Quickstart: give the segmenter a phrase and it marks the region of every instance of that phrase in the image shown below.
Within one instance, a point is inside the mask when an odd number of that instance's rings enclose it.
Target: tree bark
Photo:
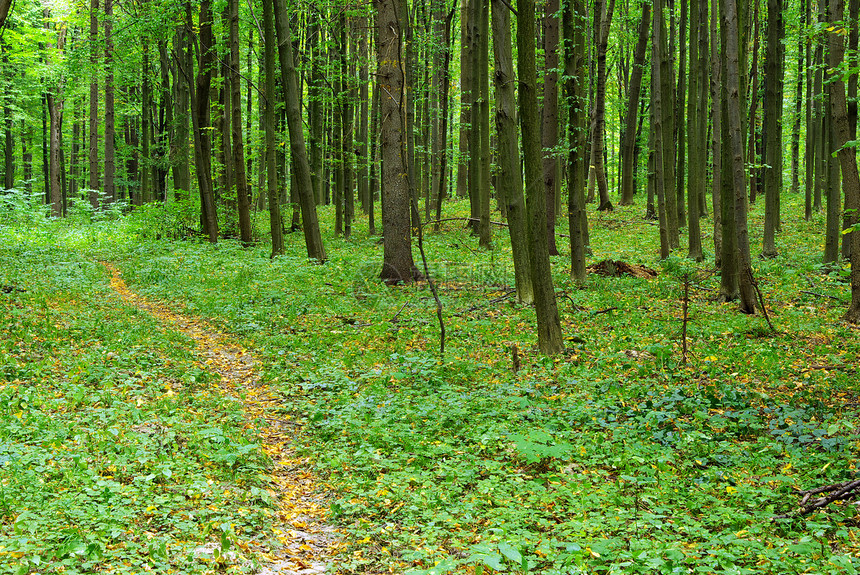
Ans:
[[[731,152],[731,163],[732,185],[734,189],[734,210],[736,234],[740,300],[740,308],[743,313],[755,314],[756,306],[747,228],[747,198],[745,165],[744,161],[740,93],[741,88],[740,77],[738,16],[736,0],[724,0],[723,23],[726,30],[726,40],[725,55],[727,75],[726,80],[729,144]]]
[[[587,135],[587,116],[584,73],[585,69],[586,45],[585,41],[586,11],[584,0],[574,0],[565,3],[563,15],[564,38],[566,43],[565,56],[565,91],[568,102],[568,142],[569,148],[567,164],[569,174],[568,193],[568,215],[571,256],[571,278],[574,282],[583,283],[586,278],[585,258],[588,248],[588,225],[585,204],[585,190],[586,168],[583,157]]]
[[[104,147],[104,192],[106,200],[111,201],[117,199],[115,180],[116,168],[115,161],[115,105],[114,82],[114,46],[112,30],[113,20],[113,0],[105,0],[104,5],[105,67],[106,75],[105,80],[104,123],[105,136]]]
[[[275,0],[276,23],[282,80],[286,94],[286,117],[290,140],[290,150],[301,213],[307,253],[309,258],[322,264],[326,259],[326,254],[320,231],[312,182],[310,166],[304,138],[300,98],[287,9],[285,0]]]
[[[653,173],[649,171],[649,175],[653,180],[654,192],[657,198],[657,208],[660,244],[660,256],[662,260],[669,257],[672,247],[670,239],[669,219],[670,215],[667,201],[665,148],[663,144],[664,133],[663,92],[662,87],[664,83],[662,76],[664,71],[662,66],[664,45],[663,35],[666,29],[663,23],[663,0],[656,0],[654,7],[654,16],[652,43],[651,96],[651,135],[648,142],[651,142],[654,165]]]
[[[560,183],[557,177],[558,167],[558,158],[556,150],[558,143],[558,73],[559,29],[558,14],[560,6],[559,0],[547,0],[543,22],[543,39],[545,59],[542,111],[542,139],[543,155],[542,166],[547,208],[547,235],[549,255],[558,255],[555,236],[556,214],[555,207],[556,199],[560,192]]]
[[[210,98],[212,71],[214,64],[214,38],[212,32],[212,13],[210,0],[201,0],[199,19],[199,54],[198,71],[194,88],[191,92],[191,100],[196,172],[201,201],[201,220],[203,232],[212,244],[218,241],[218,223],[212,181],[211,167]],[[186,13],[189,29],[193,27],[191,20],[191,7],[189,2],[186,6]]]
[[[563,349],[562,334],[551,272],[546,235],[546,196],[541,181],[540,117],[538,109],[536,80],[534,0],[521,0],[518,4],[517,46],[518,50],[519,101],[521,116],[524,167],[527,201],[527,221],[529,244],[529,256],[537,319],[538,345],[541,352],[547,355],[556,354]]]
[[[608,0],[608,7],[603,0],[598,0],[595,11],[599,5],[602,12],[599,29],[595,30],[597,70],[595,93],[595,107],[594,130],[592,142],[592,151],[594,171],[599,198],[598,211],[612,210],[613,208],[608,192],[608,186],[605,168],[604,151],[605,125],[606,75],[606,64],[609,34],[611,22],[614,10],[615,0]]]
[[[411,248],[410,211],[410,199],[406,160],[405,124],[406,110],[406,88],[404,80],[401,44],[401,19],[398,15],[399,0],[375,0],[376,7],[377,51],[377,78],[380,85],[380,108],[381,124],[380,129],[382,172],[383,263],[380,278],[389,283],[411,282],[416,274]]]
[[[99,113],[98,106],[98,82],[96,72],[98,61],[97,51],[98,37],[98,14],[99,4],[98,0],[90,0],[90,27],[89,32],[91,56],[91,63],[93,70],[90,83],[89,100],[89,125],[88,129],[89,139],[89,177],[88,181],[89,193],[89,200],[92,207],[97,207],[99,202],[97,191],[99,187],[99,169],[98,130]]]
[[[841,76],[837,74],[829,84],[830,96],[829,100],[838,158],[842,168],[843,183],[846,197],[846,209],[857,210],[860,206],[860,176],[857,165],[855,147],[845,146],[851,136],[850,119],[846,101],[845,86]],[[855,229],[845,235],[850,242],[851,282],[851,302],[843,319],[853,324],[860,324],[860,232]],[[844,29],[831,29],[828,35],[829,55],[829,65],[831,69],[839,69],[844,57]],[[844,12],[843,0],[830,0],[831,21],[841,20]]]
[[[706,102],[706,91],[702,89],[707,81],[707,72],[702,68],[700,51],[707,51],[707,0],[693,0],[690,4],[691,15],[690,20],[690,73],[688,106],[690,139],[688,139],[689,159],[689,170],[687,198],[688,202],[688,258],[701,262],[703,256],[700,223],[700,211],[699,201],[703,197],[706,184],[706,174],[705,165],[707,161],[705,135],[706,129],[706,119],[703,113]]]
[[[492,9],[492,27],[494,42],[496,105],[495,119],[498,136],[499,166],[499,191],[503,196],[506,206],[508,226],[513,255],[515,282],[518,300],[522,303],[530,304],[534,302],[534,295],[531,282],[525,208],[520,157],[518,141],[515,87],[511,38],[511,24],[508,7],[500,0],[493,0]]]
[[[767,0],[768,15],[765,72],[765,90],[764,121],[766,136],[766,154],[764,171],[765,215],[762,257],[776,257],[775,234],[779,227],[780,212],[779,207],[779,197],[782,191],[783,148],[782,143],[783,79],[784,69],[783,38],[784,34],[783,9],[783,0]]]
[[[625,131],[621,146],[621,205],[632,205],[636,189],[635,170],[637,119],[640,103],[643,74],[646,61],[646,52],[651,22],[651,5],[650,1],[643,1],[642,6],[642,15],[639,26],[637,43],[634,50],[632,69],[629,87],[628,105],[625,118]]]

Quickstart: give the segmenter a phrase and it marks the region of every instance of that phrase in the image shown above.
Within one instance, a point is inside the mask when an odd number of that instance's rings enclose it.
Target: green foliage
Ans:
[[[282,389],[281,413],[306,423],[296,440],[331,490],[329,520],[344,529],[349,545],[335,561],[340,572],[477,573],[848,573],[856,571],[857,508],[840,504],[806,518],[771,521],[798,502],[794,491],[852,478],[857,466],[855,358],[860,351],[854,332],[837,323],[847,288],[833,276],[819,273],[812,225],[787,216],[778,258],[756,263],[761,290],[782,332],[758,333],[760,322],[710,298],[718,281],[705,264],[670,258],[656,279],[590,277],[583,288],[568,283],[561,261],[555,276],[568,348],[559,358],[545,359],[534,351],[534,312],[504,299],[506,248],[475,253],[468,232],[455,225],[426,239],[445,307],[450,352],[443,361],[434,354],[438,335],[431,296],[424,285],[394,287],[373,306],[356,296],[355,285],[368,277],[364,264],[382,260],[376,238],[328,239],[332,259],[322,267],[306,261],[301,234],[287,235],[287,256],[270,260],[266,246],[243,249],[234,243],[156,240],[152,229],[165,230],[162,207],[63,229],[48,223],[52,241],[20,247],[6,240],[3,264],[14,267],[0,281],[28,287],[26,308],[8,307],[15,320],[4,342],[38,333],[40,351],[69,349],[68,333],[102,342],[98,348],[88,345],[60,382],[66,407],[89,432],[86,445],[74,446],[89,470],[99,463],[133,471],[84,476],[84,469],[51,478],[45,490],[76,481],[96,504],[128,496],[122,477],[143,477],[133,488],[184,493],[184,502],[165,503],[196,515],[207,507],[193,497],[212,497],[198,463],[210,461],[213,481],[245,483],[247,517],[265,517],[264,497],[252,495],[260,460],[250,439],[230,425],[229,408],[207,395],[164,397],[163,382],[176,378],[186,390],[206,390],[205,373],[189,366],[186,342],[158,332],[146,315],[129,310],[106,319],[118,304],[106,300],[103,271],[74,253],[117,261],[134,290],[200,315],[241,338],[264,358],[265,378]],[[595,261],[609,258],[656,267],[656,234],[631,207],[593,216]],[[50,393],[28,395],[18,386],[0,417],[17,445],[44,427],[52,438],[54,421],[21,428],[15,414],[34,422],[56,401]],[[144,558],[175,557],[195,526],[171,526],[164,518],[159,536],[135,549]],[[5,380],[51,377],[51,362],[24,362],[3,351]],[[44,547],[57,556],[110,538],[82,529],[80,540],[57,529]],[[680,277],[691,274],[688,364],[680,365]],[[4,537],[25,537],[50,503],[43,498],[0,530]],[[220,515],[207,537],[237,547]],[[80,321],[69,319],[82,290],[93,305]],[[156,421],[170,430],[154,436],[134,432],[133,426]],[[513,374],[510,352],[516,344],[523,366]],[[137,396],[156,411],[138,416]],[[0,454],[21,468],[19,451]],[[796,198],[786,197],[786,209],[798,213]],[[36,461],[52,472],[47,453]],[[195,417],[221,413],[218,423]],[[162,361],[163,354],[178,355],[171,366]],[[132,512],[108,525],[135,520]],[[146,464],[133,459],[139,451],[148,455]],[[66,300],[63,314],[49,311]]]
[[[224,543],[228,536],[245,548],[250,534],[265,533],[271,521],[266,479],[261,474],[268,464],[234,401],[214,392],[187,352],[190,343],[160,329],[153,318],[125,305],[107,288],[105,268],[21,228],[0,230],[0,285],[11,288],[0,294],[0,314],[9,320],[0,323],[0,573],[91,573],[107,570],[123,573],[161,572],[202,573],[213,569],[211,560],[194,551],[208,540]],[[241,572],[240,564],[223,563],[230,572]]]

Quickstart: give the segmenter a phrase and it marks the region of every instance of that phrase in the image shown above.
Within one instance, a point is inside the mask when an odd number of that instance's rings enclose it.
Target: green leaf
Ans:
[[[499,550],[503,555],[514,563],[519,565],[523,562],[523,557],[521,553],[515,548],[509,544],[505,542],[500,542],[498,546]]]

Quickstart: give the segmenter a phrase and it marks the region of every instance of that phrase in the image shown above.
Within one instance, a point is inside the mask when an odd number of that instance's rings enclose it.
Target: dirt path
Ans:
[[[337,539],[335,530],[324,522],[327,507],[317,492],[317,484],[308,470],[309,462],[297,456],[291,446],[290,438],[295,432],[296,424],[283,417],[277,418],[272,415],[281,400],[276,391],[268,387],[258,376],[259,364],[253,354],[230,341],[229,337],[203,324],[197,319],[177,314],[161,304],[149,301],[131,291],[122,279],[121,273],[113,264],[103,263],[112,275],[110,285],[126,303],[148,312],[171,328],[183,333],[198,342],[196,353],[202,368],[221,375],[216,385],[222,393],[238,399],[237,388],[245,391],[245,397],[242,401],[248,423],[264,419],[269,425],[259,431],[261,444],[274,463],[269,475],[275,488],[272,492],[277,504],[280,525],[274,532],[284,547],[271,553],[259,552],[256,558],[263,567],[258,573],[262,575],[308,575],[326,573]],[[210,545],[200,549],[200,553],[212,553],[215,549]]]

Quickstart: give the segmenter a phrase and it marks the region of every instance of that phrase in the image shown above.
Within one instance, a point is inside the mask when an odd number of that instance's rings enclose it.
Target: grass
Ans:
[[[432,296],[425,285],[386,289],[373,280],[373,265],[381,261],[381,244],[359,232],[349,241],[325,235],[331,260],[321,267],[307,262],[300,233],[287,236],[287,255],[271,261],[265,243],[244,250],[228,240],[217,245],[155,238],[154,230],[177,229],[181,214],[154,208],[130,216],[73,225],[43,222],[27,233],[21,224],[0,229],[0,283],[23,287],[0,301],[17,318],[3,339],[4,395],[14,398],[0,410],[0,445],[24,454],[32,470],[54,457],[42,436],[16,430],[16,421],[45,413],[51,437],[93,436],[111,445],[110,428],[129,441],[119,454],[102,454],[96,439],[66,444],[66,470],[38,489],[54,495],[35,497],[31,481],[20,481],[23,457],[16,454],[16,474],[0,469],[6,505],[0,544],[30,562],[34,553],[81,565],[79,554],[63,551],[65,529],[77,529],[83,541],[113,541],[86,525],[102,513],[87,506],[80,516],[58,521],[50,505],[95,484],[94,498],[104,497],[105,469],[126,467],[116,489],[123,498],[113,525],[130,530],[146,520],[146,508],[131,499],[158,493],[195,518],[196,525],[174,525],[164,517],[156,534],[168,553],[141,554],[145,540],[123,552],[107,548],[89,560],[101,570],[120,567],[125,554],[156,569],[155,557],[179,557],[201,539],[200,524],[220,526],[244,509],[250,528],[267,522],[265,500],[254,499],[264,461],[224,400],[203,391],[205,383],[188,381],[193,360],[175,335],[154,328],[147,316],[124,307],[107,292],[107,275],[93,260],[114,260],[132,289],[207,319],[253,348],[264,361],[266,379],[282,389],[282,411],[306,422],[298,441],[331,494],[330,521],[345,530],[349,545],[337,559],[339,573],[675,573],[852,573],[857,568],[857,512],[853,505],[838,505],[804,518],[771,520],[798,503],[796,490],[853,478],[857,464],[857,333],[839,321],[848,292],[838,269],[825,275],[817,264],[823,241],[821,221],[803,222],[797,199],[788,195],[779,258],[754,262],[778,334],[771,333],[763,318],[738,314],[736,304],[713,301],[719,281],[710,260],[698,266],[679,258],[657,263],[657,229],[641,219],[641,206],[591,214],[593,261],[609,258],[650,265],[661,272],[655,280],[591,276],[582,288],[567,281],[565,254],[553,260],[567,350],[556,358],[541,357],[535,349],[534,312],[506,297],[512,276],[506,238],[499,233],[494,251],[478,251],[474,240],[454,222],[427,238],[427,251],[441,284],[448,334],[447,355],[440,359]],[[132,433],[134,425],[168,418],[188,445],[181,450]],[[681,275],[693,273],[687,363],[681,361]],[[205,480],[218,484],[206,505],[181,493]],[[215,443],[205,435],[211,413],[220,414],[223,442]],[[75,453],[103,464],[89,475],[70,464]],[[197,453],[222,449],[234,445],[219,466]],[[74,350],[80,349],[88,376],[75,375]],[[165,398],[164,381],[183,381],[182,391]],[[83,401],[69,415],[51,402]],[[753,233],[761,229],[761,205],[751,212]],[[21,401],[21,388],[39,391],[39,401]],[[514,374],[510,349],[516,345],[523,367]],[[143,464],[132,457],[141,448],[155,451]],[[159,462],[170,460],[171,476],[158,476]],[[41,543],[34,534],[40,529],[57,534]],[[33,348],[39,354],[36,362],[20,359]],[[322,210],[323,225],[330,230],[332,214]],[[178,560],[175,572],[194,572]],[[204,517],[207,504],[220,510]],[[454,202],[452,214],[467,208]]]

